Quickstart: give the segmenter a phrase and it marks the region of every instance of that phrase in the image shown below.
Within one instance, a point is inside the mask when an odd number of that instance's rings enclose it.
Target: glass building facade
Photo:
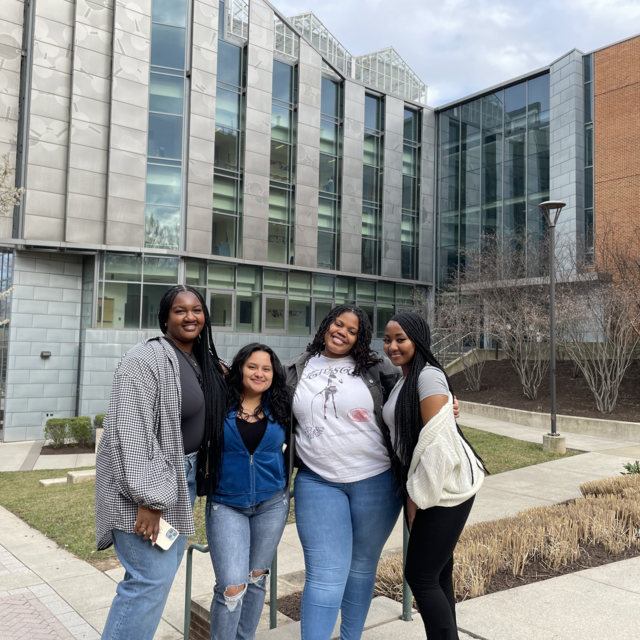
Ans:
[[[381,97],[365,94],[365,101],[364,144],[363,165],[363,188],[362,197],[363,201],[362,218],[362,253],[361,270],[363,274],[380,275],[382,222],[381,217],[382,191],[384,171],[382,136],[383,126],[384,103]]]
[[[317,268],[339,270],[340,241],[341,179],[342,174],[341,163],[342,131],[342,83],[323,77],[322,82],[321,105],[319,175],[318,236],[317,248],[318,252]]]
[[[183,189],[184,134],[187,51],[187,0],[153,0],[152,7],[148,132],[145,231],[145,247],[178,250],[180,243],[180,236]]]
[[[230,257],[242,257],[241,239],[242,235],[241,225],[243,197],[245,102],[246,72],[246,49],[219,38],[218,45],[216,110],[213,197],[212,222],[212,254]],[[224,31],[219,31],[219,36],[223,35]]]
[[[550,103],[549,74],[544,74],[440,112],[438,136],[438,223],[437,281],[442,286],[455,284],[459,275],[464,272],[468,256],[482,250],[483,241],[495,237],[508,250],[526,251],[528,268],[531,276],[540,274],[539,248],[545,231],[543,216],[537,205],[549,198],[550,174]]]
[[[421,173],[420,162],[420,135],[421,129],[420,114],[415,110],[404,107],[403,149],[403,180],[402,203],[401,250],[401,262],[402,278],[409,279],[416,279],[417,273],[419,235],[418,231],[419,227],[420,177]]]
[[[271,124],[271,142],[268,239],[268,261],[283,264],[293,264],[295,248],[295,186],[296,136],[297,80],[297,67],[274,59],[273,68],[273,82]]]

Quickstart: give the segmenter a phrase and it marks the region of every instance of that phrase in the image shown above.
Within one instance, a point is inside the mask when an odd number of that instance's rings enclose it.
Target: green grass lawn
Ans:
[[[113,547],[104,551],[95,551],[94,481],[75,485],[56,485],[46,488],[39,487],[39,480],[66,476],[68,470],[46,470],[48,471],[8,472],[0,473],[0,504],[32,526],[83,560],[99,560],[114,557]],[[581,453],[570,449],[565,456],[542,453],[542,445],[529,443],[482,431],[462,427],[464,434],[485,462],[489,471],[494,474],[574,455]],[[190,539],[206,545],[205,516],[205,500],[197,499],[194,511],[197,533]],[[294,521],[292,504],[289,522]]]
[[[531,443],[518,440],[484,431],[461,426],[462,431],[469,442],[483,460],[489,472],[493,475],[512,470],[577,455],[584,452],[568,449],[566,455],[544,453],[541,444]],[[542,430],[540,438],[542,440]]]

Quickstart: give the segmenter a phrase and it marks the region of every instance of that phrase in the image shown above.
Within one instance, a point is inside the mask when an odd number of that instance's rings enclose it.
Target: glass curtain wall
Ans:
[[[594,260],[594,129],[594,102],[593,97],[594,93],[593,70],[593,53],[583,57],[584,91],[585,152],[584,169],[584,255],[586,264],[593,264]]]
[[[417,275],[418,249],[420,185],[420,134],[421,128],[420,113],[412,109],[404,108],[403,174],[402,216],[401,237],[401,256],[402,278],[409,279],[416,279]]]
[[[384,104],[381,97],[365,94],[365,121],[363,167],[363,193],[361,270],[363,274],[380,275],[381,231],[381,200],[383,177],[383,149],[382,145],[383,117],[383,110]]]
[[[244,159],[243,155],[246,73],[246,50],[229,42],[219,39],[218,46],[216,110],[213,200],[212,227],[212,254],[230,257],[241,257],[241,232]],[[224,33],[219,30],[220,39]],[[225,9],[221,6],[222,16]]]
[[[549,75],[546,74],[439,113],[438,212],[439,216],[438,279],[441,286],[455,284],[459,274],[463,273],[470,254],[482,250],[482,246],[493,239],[500,239],[505,250],[527,251],[528,270],[531,276],[539,275],[542,267],[541,244],[545,231],[543,216],[537,205],[549,198]]]
[[[152,8],[148,136],[145,229],[145,247],[178,250],[180,242],[180,224],[181,218],[185,95],[186,91],[187,13],[187,0],[153,0]]]
[[[98,296],[97,327],[117,329],[158,329],[158,313],[160,300],[168,288],[178,283],[179,258],[171,258],[116,254],[101,255]]]
[[[297,68],[275,59],[273,65],[273,81],[271,127],[270,180],[268,237],[268,261],[283,264],[294,264],[294,241],[295,165],[297,82]]]
[[[321,100],[319,191],[318,222],[317,263],[318,268],[335,270],[339,268],[339,256],[340,222],[341,202],[340,198],[342,118],[342,84],[323,77]]]

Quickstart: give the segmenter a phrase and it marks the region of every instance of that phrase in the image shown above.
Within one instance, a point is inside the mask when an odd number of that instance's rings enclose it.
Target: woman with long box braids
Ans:
[[[428,640],[458,640],[453,583],[453,552],[470,513],[476,494],[483,482],[485,471],[484,465],[464,437],[455,420],[453,407],[454,397],[450,381],[431,351],[430,329],[424,319],[414,313],[401,313],[392,317],[384,332],[384,348],[392,363],[401,367],[403,376],[394,387],[383,410],[383,418],[390,431],[394,450],[393,469],[399,485],[403,490],[407,523],[411,531],[405,566],[405,576],[413,592],[424,623]]]
[[[372,328],[368,316],[357,306],[342,305],[334,308],[324,319],[306,351],[288,364],[287,380],[293,399],[294,446],[299,469],[295,481],[295,508],[297,529],[304,551],[306,574],[301,609],[301,640],[329,640],[341,610],[340,639],[345,640],[360,640],[373,594],[377,566],[382,549],[396,522],[401,509],[400,493],[391,470],[391,439],[382,417],[382,406],[392,388],[400,376],[400,370],[371,350]]]
[[[156,632],[171,586],[185,550],[187,537],[194,533],[193,505],[196,495],[210,495],[215,488],[222,450],[227,396],[223,370],[214,347],[208,310],[200,293],[190,286],[179,285],[169,289],[161,300],[158,316],[162,335],[139,343],[124,356],[116,370],[96,461],[96,536],[98,549],[107,549],[112,543],[125,571],[125,577],[118,585],[102,636],[103,640],[151,640]],[[161,516],[180,534],[167,550],[161,550],[156,544]]]

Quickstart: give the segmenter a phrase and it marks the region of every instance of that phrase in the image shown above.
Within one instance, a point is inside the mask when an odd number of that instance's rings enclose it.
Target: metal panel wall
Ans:
[[[144,242],[147,143],[150,46],[151,28],[151,0],[120,0],[115,6],[113,41],[113,74],[111,86],[111,100],[109,158],[107,192],[106,244],[142,247]]]
[[[384,167],[383,182],[382,215],[382,253],[381,276],[397,278],[401,277],[401,233],[402,211],[402,193],[404,102],[400,99],[387,95],[385,99]]]
[[[39,0],[35,6],[35,16],[34,61],[31,94],[29,144],[24,229],[24,239],[60,241],[64,239],[67,180],[73,25],[75,21],[75,3],[64,0]]]
[[[342,211],[341,222],[341,270],[350,273],[361,273],[362,233],[363,154],[364,150],[364,113],[365,91],[364,87],[349,81],[345,80],[345,91],[343,141]]]
[[[315,269],[317,264],[319,172],[320,117],[321,111],[322,57],[308,44],[301,39],[300,46],[298,126],[297,131],[296,205],[295,260],[296,265]]]
[[[563,210],[557,226],[558,255],[576,255],[576,248],[583,243],[578,243],[578,236],[584,228],[584,153],[583,54],[575,50],[551,65],[550,85],[550,200],[563,200],[567,205]]]
[[[0,17],[0,41],[4,44],[0,49],[0,67],[2,71],[2,90],[0,94],[0,108],[2,115],[0,122],[0,156],[8,154],[12,168],[16,168],[16,151],[18,124],[21,54],[23,31],[22,25],[24,17],[24,2],[17,0],[4,0],[2,4],[2,13]],[[12,236],[12,214],[0,219],[0,238]]]
[[[435,200],[435,175],[436,139],[435,130],[436,118],[434,109],[426,108],[422,110],[422,136],[421,159],[420,196],[419,251],[418,266],[418,276],[421,281],[429,283],[433,281],[434,258],[435,252],[434,242],[435,216],[434,210]]]
[[[113,11],[113,0],[106,0],[101,4],[88,0],[77,0],[75,10],[75,30],[74,37],[68,179],[65,241],[72,242],[103,244],[105,231],[106,193],[111,89],[111,70]]]
[[[218,32],[218,2],[214,0],[195,0],[194,5],[191,61],[190,125],[189,134],[189,172],[187,189],[186,250],[206,254],[211,253],[212,233],[212,208],[216,95]]]
[[[270,134],[274,39],[274,11],[262,0],[252,0],[250,7],[246,107],[246,116],[243,233],[243,258],[267,262],[268,248],[268,224],[270,157]]]

